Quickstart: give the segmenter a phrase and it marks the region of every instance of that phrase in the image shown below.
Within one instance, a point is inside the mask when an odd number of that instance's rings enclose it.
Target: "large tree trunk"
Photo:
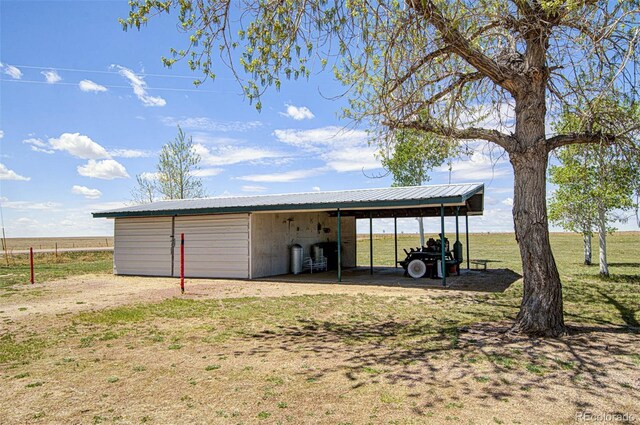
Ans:
[[[511,331],[534,336],[558,336],[566,333],[563,317],[562,287],[550,244],[546,208],[546,179],[547,151],[543,145],[523,152],[509,154],[514,168],[514,201],[513,212],[516,237],[521,255],[524,287],[521,307]]]
[[[583,232],[584,254],[584,264],[587,265],[591,265],[592,263],[592,243],[591,239],[592,239],[591,233],[590,231],[587,231]]]
[[[598,206],[598,219],[599,241],[599,261],[600,275],[608,277],[609,274],[606,251],[606,212],[602,206]]]

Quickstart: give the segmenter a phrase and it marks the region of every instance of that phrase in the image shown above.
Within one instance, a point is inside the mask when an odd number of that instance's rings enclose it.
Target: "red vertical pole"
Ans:
[[[34,268],[33,253],[33,249],[34,248],[30,247],[30,283],[33,284],[34,284]]]
[[[185,244],[184,237],[184,233],[181,233],[181,239],[180,260],[180,279],[181,293],[184,293],[184,248]]]

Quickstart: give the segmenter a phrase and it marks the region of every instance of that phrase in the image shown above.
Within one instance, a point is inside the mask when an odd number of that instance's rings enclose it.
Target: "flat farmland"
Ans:
[[[92,248],[113,247],[113,237],[45,237],[41,238],[6,238],[6,246],[9,251],[16,250],[27,250],[31,247],[35,249],[55,249],[57,245],[57,249],[76,248]],[[4,251],[4,240],[1,247]]]

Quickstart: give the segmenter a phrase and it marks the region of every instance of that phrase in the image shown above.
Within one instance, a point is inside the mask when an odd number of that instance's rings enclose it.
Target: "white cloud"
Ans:
[[[83,196],[88,199],[97,199],[101,197],[102,196],[102,192],[100,190],[96,189],[91,189],[87,187],[78,185],[74,185],[72,188],[72,193],[75,194]]]
[[[47,154],[53,154],[54,152],[51,148],[50,150],[50,145],[43,141],[39,139],[35,138],[29,138],[31,139],[26,139],[21,142],[30,145],[32,151],[39,152]]]
[[[0,69],[3,69],[3,72],[7,75],[14,79],[21,79],[22,75],[23,75],[21,71],[21,70],[14,66],[6,64],[0,63]]]
[[[2,130],[0,130],[0,139],[4,138],[4,131]]]
[[[40,202],[18,201],[10,201],[6,198],[0,198],[2,205],[4,208],[20,210],[48,210],[46,211],[54,210],[59,207],[60,207],[60,203],[48,202]]]
[[[53,149],[67,152],[71,154],[72,156],[83,159],[95,159],[110,158],[109,153],[100,145],[92,140],[87,136],[76,133],[64,133],[58,138],[53,138],[49,139],[49,143]]]
[[[318,150],[321,146],[324,150],[327,146],[341,146],[348,145],[352,146],[359,145],[366,145],[368,136],[366,132],[361,130],[350,130],[335,126],[329,126],[320,128],[305,130],[297,130],[293,129],[275,130],[273,134],[279,141],[293,146],[309,148],[314,147]]]
[[[321,191],[321,188],[319,186],[315,186],[311,188],[313,189],[311,190],[316,191]]]
[[[453,163],[452,168],[453,179],[457,181],[478,181],[491,180],[495,178],[508,176],[512,173],[512,169],[505,159],[501,158],[492,158],[492,156],[476,150],[468,160],[460,160]],[[437,169],[437,171],[449,173],[449,167],[447,163]]]
[[[25,181],[29,181],[31,177],[25,177],[16,173],[16,172],[7,168],[4,164],[0,163],[0,180],[8,180]]]
[[[21,217],[16,220],[16,223],[20,225],[21,226],[34,226],[39,224],[40,223],[36,220],[25,217]]]
[[[106,202],[91,204],[82,210],[84,213],[87,209],[93,212],[110,210],[122,208],[128,206],[126,202],[118,201],[109,201],[111,202]]]
[[[210,166],[218,166],[236,164],[244,162],[253,162],[271,158],[279,158],[284,155],[277,152],[259,148],[247,147],[222,146],[211,149],[201,144],[194,144],[194,150],[201,158],[202,164]]]
[[[214,136],[204,132],[193,132],[191,135],[194,144],[215,145],[236,145],[241,144],[245,142],[245,140],[230,137],[220,136]]]
[[[136,158],[151,157],[153,152],[143,150],[129,149],[115,149],[108,152],[112,157],[132,158]]]
[[[281,112],[280,114],[298,121],[306,119],[313,119],[315,116],[307,107],[303,106],[299,107],[292,105],[286,104],[286,112]]]
[[[501,203],[508,206],[513,206],[513,198],[509,197],[509,198],[504,199]]]
[[[140,174],[140,176],[141,178],[147,180],[158,180],[159,176],[159,173],[155,172],[144,172]]]
[[[179,126],[186,129],[191,129],[224,132],[242,132],[257,128],[263,125],[261,121],[215,121],[205,117],[192,117],[179,119],[172,117],[164,117],[162,121],[164,125],[174,127]]]
[[[316,169],[310,169],[308,170],[297,170],[268,174],[259,174],[243,176],[236,178],[240,180],[262,183],[284,183],[297,181],[320,174],[324,170]]]
[[[109,180],[120,178],[128,178],[129,176],[124,166],[112,159],[97,161],[90,159],[85,165],[77,167],[77,170],[80,175],[88,177]]]
[[[378,159],[376,158],[377,148],[372,146],[361,146],[357,147],[349,147],[342,149],[333,150],[321,155],[322,158],[328,166],[338,172],[344,172],[368,170],[376,169],[382,167]]]
[[[223,169],[219,168],[204,168],[206,169],[201,169],[193,171],[192,174],[193,175],[197,177],[208,177],[215,176],[219,174],[224,171]]]
[[[263,192],[267,190],[267,188],[263,186],[255,185],[245,185],[241,187],[241,190],[244,192]]]
[[[46,82],[50,84],[54,84],[62,80],[62,79],[58,73],[54,70],[45,70],[47,71],[42,71],[41,73],[45,78]]]
[[[361,130],[350,130],[334,126],[329,126],[307,130],[297,130],[293,129],[275,130],[273,134],[280,142],[303,149],[304,153],[310,154],[323,160],[328,167],[338,172],[347,172],[376,169],[382,167],[376,156],[377,147],[368,145],[368,134]]]
[[[94,82],[90,80],[84,80],[80,81],[79,86],[80,90],[84,92],[106,92],[107,88],[106,87]]]
[[[143,78],[135,73],[131,69],[118,65],[111,65],[111,69],[117,69],[119,74],[128,80],[137,98],[142,102],[144,106],[148,106],[152,107],[157,106],[161,107],[166,105],[166,101],[161,97],[150,96],[147,91],[147,85]]]

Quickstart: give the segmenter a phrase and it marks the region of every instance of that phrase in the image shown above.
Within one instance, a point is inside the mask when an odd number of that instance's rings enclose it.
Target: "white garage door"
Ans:
[[[185,233],[185,276],[190,277],[235,278],[249,278],[249,214],[230,214],[218,216],[188,216],[175,218],[175,236],[176,240],[174,260],[174,276],[180,276],[180,234]]]
[[[145,217],[143,218],[116,218],[114,233],[114,273],[126,275],[171,276],[171,237],[172,221],[171,217]]]

